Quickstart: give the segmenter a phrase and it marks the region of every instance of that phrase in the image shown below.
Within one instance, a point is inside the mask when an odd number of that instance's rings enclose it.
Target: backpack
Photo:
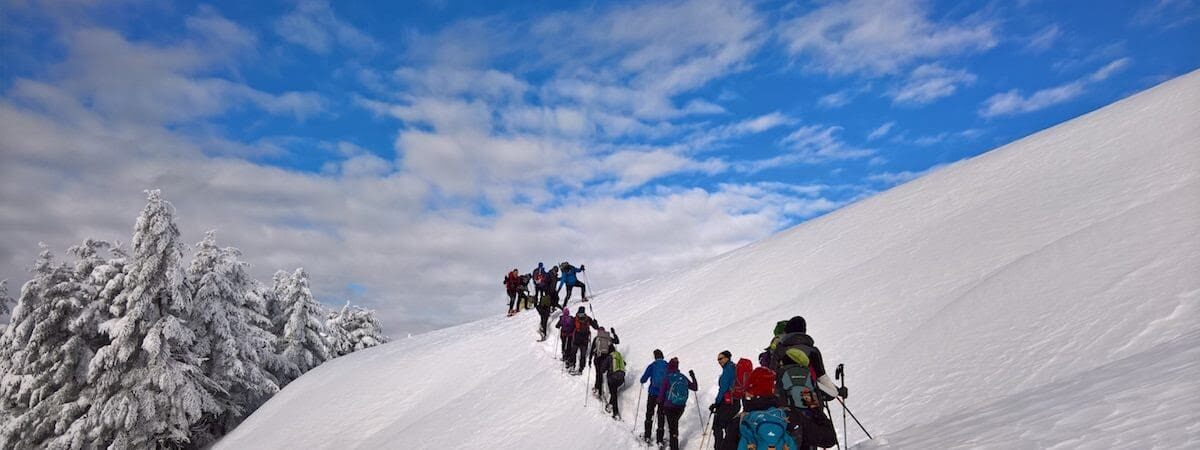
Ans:
[[[625,362],[622,354],[614,349],[612,352],[612,356],[613,360],[612,367],[613,372],[625,372]]]
[[[815,374],[809,364],[806,356],[803,363],[782,364],[777,375],[777,387],[780,394],[789,406],[796,408],[808,408],[807,403],[803,398],[803,394],[807,392],[815,397]],[[796,348],[788,349],[789,357],[795,351],[803,353],[803,351]]]
[[[608,331],[599,331],[594,343],[595,349],[595,353],[598,355],[604,355],[609,353],[612,343],[612,338]]]
[[[668,389],[666,397],[666,401],[672,405],[678,407],[685,406],[688,399],[689,382],[686,376],[679,372],[673,372],[667,376],[667,380]]]
[[[756,397],[769,397],[775,394],[776,377],[775,372],[766,367],[758,367],[752,371],[746,384],[746,394]]]
[[[747,384],[749,380],[750,375],[753,370],[753,363],[748,359],[744,358],[740,358],[737,364],[735,372],[735,380],[732,389],[726,393],[725,402],[730,404],[735,400],[740,400],[744,398]]]
[[[565,335],[571,334],[574,332],[576,323],[575,324],[575,320],[571,315],[564,314],[560,317],[559,324],[561,329],[561,333]]]
[[[765,410],[752,411],[745,416],[740,425],[740,438],[739,447],[749,450],[797,450],[797,445],[794,439],[788,434],[786,414],[778,408],[770,408]]]
[[[538,270],[533,273],[532,279],[535,285],[540,287],[544,286],[545,276],[544,271]]]

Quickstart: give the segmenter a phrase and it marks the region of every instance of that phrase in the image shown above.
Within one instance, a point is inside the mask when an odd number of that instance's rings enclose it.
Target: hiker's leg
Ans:
[[[587,300],[588,298],[586,294],[586,286],[583,282],[577,281],[577,282],[576,286],[580,288],[581,296],[582,299]]]
[[[657,396],[647,394],[647,398],[644,425],[644,433],[643,437],[647,440],[649,440],[651,436],[651,429],[653,424],[653,420],[657,403]]]
[[[683,411],[682,409],[672,409],[666,413],[669,431],[669,442],[671,450],[679,450],[678,435],[678,429],[679,421]]]

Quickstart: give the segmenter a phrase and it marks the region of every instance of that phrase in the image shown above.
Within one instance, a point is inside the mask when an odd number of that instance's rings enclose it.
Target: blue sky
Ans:
[[[349,300],[378,309],[393,331],[422,331],[500,311],[499,277],[514,265],[528,271],[537,261],[587,261],[601,288],[728,251],[956,161],[969,158],[1195,69],[1200,57],[1200,4],[1188,0],[955,2],[882,0],[838,2],[453,2],[447,1],[379,2],[12,2],[3,9],[0,120],[3,202],[0,223],[13,234],[0,247],[0,278],[22,279],[40,240],[59,250],[84,237],[125,240],[146,188],[158,187],[179,209],[186,240],[197,242],[206,229],[219,229],[218,238],[243,249],[262,280],[276,269],[306,266],[322,299],[333,304]]]

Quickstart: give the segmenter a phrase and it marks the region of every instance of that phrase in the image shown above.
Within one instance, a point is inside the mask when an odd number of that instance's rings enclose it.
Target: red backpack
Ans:
[[[732,389],[726,393],[724,402],[728,404],[734,399],[744,399],[746,392],[746,388],[753,370],[753,363],[748,359],[741,357],[737,363],[735,374],[735,380]]]
[[[775,372],[769,368],[763,367],[759,367],[752,370],[746,385],[746,394],[754,397],[771,397],[775,395],[776,379]]]

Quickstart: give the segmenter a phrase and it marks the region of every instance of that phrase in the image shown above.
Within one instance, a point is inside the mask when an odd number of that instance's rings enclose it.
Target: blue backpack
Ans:
[[[688,399],[689,391],[689,381],[686,376],[679,372],[675,372],[667,375],[667,383],[668,389],[666,399],[667,402],[676,407],[685,406]]]
[[[740,434],[738,449],[743,450],[753,449],[760,450],[797,450],[797,445],[794,439],[788,434],[786,414],[778,408],[770,408],[765,410],[752,411],[743,418],[739,428]]]

